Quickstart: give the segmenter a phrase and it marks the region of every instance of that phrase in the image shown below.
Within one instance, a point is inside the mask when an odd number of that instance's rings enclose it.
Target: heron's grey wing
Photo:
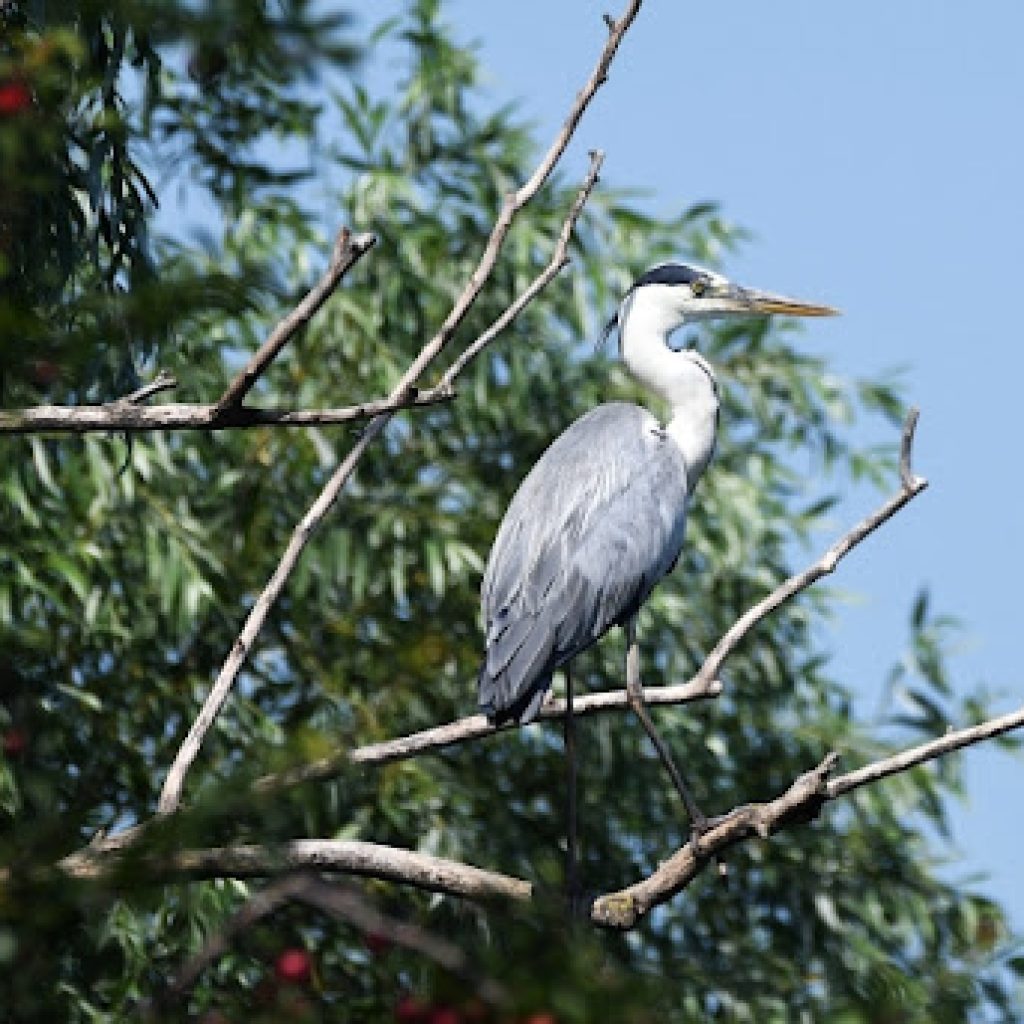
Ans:
[[[554,670],[588,646],[614,624],[630,617],[676,560],[683,541],[687,495],[686,467],[680,452],[649,413],[636,406],[613,402],[590,411],[557,439],[534,466],[510,504],[491,552],[482,589],[487,651],[479,678],[479,706],[491,718],[527,721],[536,716]]]

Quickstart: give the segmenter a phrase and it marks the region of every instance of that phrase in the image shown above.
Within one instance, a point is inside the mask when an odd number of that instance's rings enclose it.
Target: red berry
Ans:
[[[5,756],[9,758],[13,758],[22,754],[26,749],[28,745],[28,738],[26,733],[22,730],[16,727],[11,727],[3,733],[2,744],[2,749]]]
[[[557,1024],[557,1019],[553,1013],[546,1011],[538,1011],[524,1019],[523,1024]]]
[[[20,112],[30,107],[32,100],[32,94],[28,87],[22,82],[15,80],[0,84],[0,115],[9,116]]]
[[[369,932],[364,935],[364,942],[369,951],[376,956],[382,955],[388,952],[392,946],[391,940],[385,936],[374,932]]]
[[[413,995],[404,995],[395,1006],[395,1020],[401,1024],[423,1024],[426,1020],[428,1008]]]
[[[61,371],[60,365],[50,360],[43,359],[34,361],[29,364],[29,373],[31,381],[38,386],[46,386],[51,384],[60,377]]]
[[[455,1008],[443,1005],[431,1007],[427,1020],[427,1024],[461,1024],[462,1019],[460,1014]]]
[[[277,956],[274,967],[276,977],[281,983],[294,984],[304,984],[309,981],[312,973],[312,959],[310,955],[305,949],[297,948],[290,948],[284,950]]]

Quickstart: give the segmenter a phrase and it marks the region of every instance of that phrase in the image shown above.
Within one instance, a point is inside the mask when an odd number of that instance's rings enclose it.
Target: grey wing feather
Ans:
[[[686,465],[678,448],[658,427],[654,417],[637,406],[612,402],[596,408],[576,422],[553,443],[524,480],[508,508],[491,551],[481,591],[487,649],[479,678],[480,709],[493,719],[527,721],[536,716],[555,669],[586,648],[611,627],[632,615],[677,559],[683,540],[688,492]]]

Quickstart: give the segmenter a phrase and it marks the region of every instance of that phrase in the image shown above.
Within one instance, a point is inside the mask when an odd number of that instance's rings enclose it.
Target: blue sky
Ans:
[[[826,354],[840,374],[871,375],[900,365],[910,400],[922,407],[915,462],[932,487],[845,563],[834,580],[852,599],[827,636],[839,672],[871,712],[881,678],[905,644],[909,607],[922,585],[930,588],[934,608],[961,617],[966,627],[953,666],[956,685],[966,693],[982,684],[1004,694],[996,706],[1008,711],[1024,702],[1024,674],[1016,651],[1024,554],[1020,509],[1024,496],[1014,457],[1024,356],[1013,298],[1024,286],[1024,138],[1020,120],[1024,95],[1024,4],[997,0],[972,7],[936,0],[831,5],[802,0],[697,5],[676,0],[648,0],[566,158],[566,170],[582,177],[589,147],[606,150],[605,181],[650,192],[650,208],[667,212],[708,197],[755,236],[724,268],[733,279],[839,305],[843,318],[810,324],[803,343]],[[544,140],[553,133],[605,39],[601,13],[621,9],[621,2],[527,0],[499,5],[456,0],[447,10],[461,37],[478,41],[495,97],[519,99]],[[953,875],[988,874],[981,888],[998,897],[1024,931],[1024,832],[1020,820],[1022,760],[978,746],[967,753],[969,800],[955,814],[955,847],[964,854]],[[873,495],[856,493],[835,514],[837,529],[855,521],[876,504]]]

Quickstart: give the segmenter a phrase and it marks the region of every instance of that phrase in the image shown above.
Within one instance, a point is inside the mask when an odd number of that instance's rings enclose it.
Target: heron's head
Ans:
[[[667,333],[686,323],[704,319],[761,316],[779,314],[797,317],[815,317],[837,315],[838,309],[736,285],[714,271],[682,263],[670,262],[657,265],[636,279],[624,297],[619,309],[606,328],[606,334],[617,326],[623,329],[626,319],[636,316],[649,324],[651,329]]]

